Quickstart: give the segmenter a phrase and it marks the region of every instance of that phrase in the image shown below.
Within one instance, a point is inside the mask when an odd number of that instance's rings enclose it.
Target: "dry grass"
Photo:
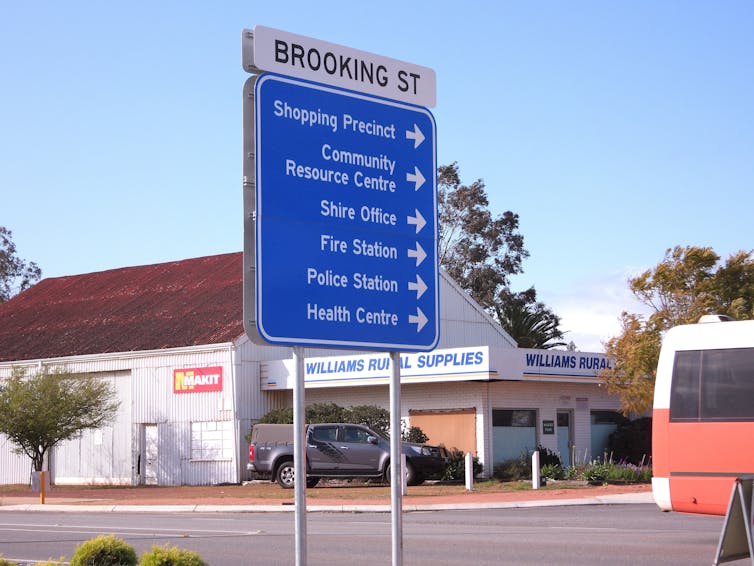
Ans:
[[[56,503],[81,504],[87,503],[108,504],[219,504],[284,503],[294,501],[294,491],[280,488],[277,484],[266,481],[257,481],[243,485],[189,486],[164,487],[160,486],[123,487],[113,486],[53,486],[46,494],[46,501],[52,504]],[[407,488],[407,496],[413,500],[421,500],[429,498],[461,498],[508,494],[516,498],[527,496],[547,497],[557,494],[561,496],[585,490],[595,491],[605,488],[585,486],[583,482],[564,482],[551,483],[537,491],[531,490],[531,482],[501,482],[493,480],[475,483],[473,495],[468,492],[463,484],[430,483]],[[322,481],[317,487],[307,489],[307,499],[313,503],[321,501],[348,503],[350,501],[390,503],[390,487],[384,484],[359,481]],[[28,486],[16,485],[0,486],[0,504],[6,505],[22,499],[32,501],[39,498]],[[646,490],[646,486],[637,486],[636,491]]]

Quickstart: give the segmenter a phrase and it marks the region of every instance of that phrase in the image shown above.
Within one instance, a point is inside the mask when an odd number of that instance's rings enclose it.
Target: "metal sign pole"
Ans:
[[[403,482],[401,462],[401,409],[400,386],[400,352],[391,352],[390,409],[390,450],[391,522],[392,546],[392,566],[401,566],[403,555],[402,520],[402,488]]]
[[[294,445],[295,535],[295,566],[306,566],[307,559],[306,508],[306,447],[305,428],[306,424],[305,413],[305,387],[304,354],[303,347],[295,346],[293,350],[293,357],[295,368],[293,395]]]

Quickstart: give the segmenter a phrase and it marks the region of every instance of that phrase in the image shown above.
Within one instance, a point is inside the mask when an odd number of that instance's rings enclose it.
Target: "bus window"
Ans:
[[[731,349],[709,350],[703,352],[701,367],[702,371],[701,390],[702,399],[701,408],[701,420],[717,421],[754,420],[754,349],[746,348],[744,349]]]
[[[670,402],[670,421],[687,420],[697,420],[699,416],[699,395],[700,365],[701,351],[676,351],[675,356],[672,379]]]
[[[679,351],[675,353],[670,402],[670,421],[685,421],[754,420],[754,349],[744,348],[742,349],[728,349]]]

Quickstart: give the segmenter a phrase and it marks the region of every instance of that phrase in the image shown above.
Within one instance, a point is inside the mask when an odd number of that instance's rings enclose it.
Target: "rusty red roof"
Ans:
[[[243,255],[239,252],[144,266],[129,267],[93,273],[45,279],[0,306],[0,361],[39,359],[88,354],[150,350],[230,342],[243,335],[242,303],[243,289]]]

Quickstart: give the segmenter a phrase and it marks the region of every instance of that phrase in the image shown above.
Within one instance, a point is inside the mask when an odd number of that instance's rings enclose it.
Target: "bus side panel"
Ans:
[[[652,457],[653,475],[656,477],[668,478],[670,473],[669,460],[669,409],[653,409],[652,440]]]
[[[748,448],[754,435],[754,422],[708,422],[678,423],[668,424],[669,433],[667,440],[669,452],[670,493],[674,510],[693,513],[724,515],[727,509],[733,484],[736,476],[754,473],[754,452]]]
[[[673,510],[686,513],[717,515],[725,516],[728,507],[735,478],[719,477],[672,477],[670,483],[670,491]]]

